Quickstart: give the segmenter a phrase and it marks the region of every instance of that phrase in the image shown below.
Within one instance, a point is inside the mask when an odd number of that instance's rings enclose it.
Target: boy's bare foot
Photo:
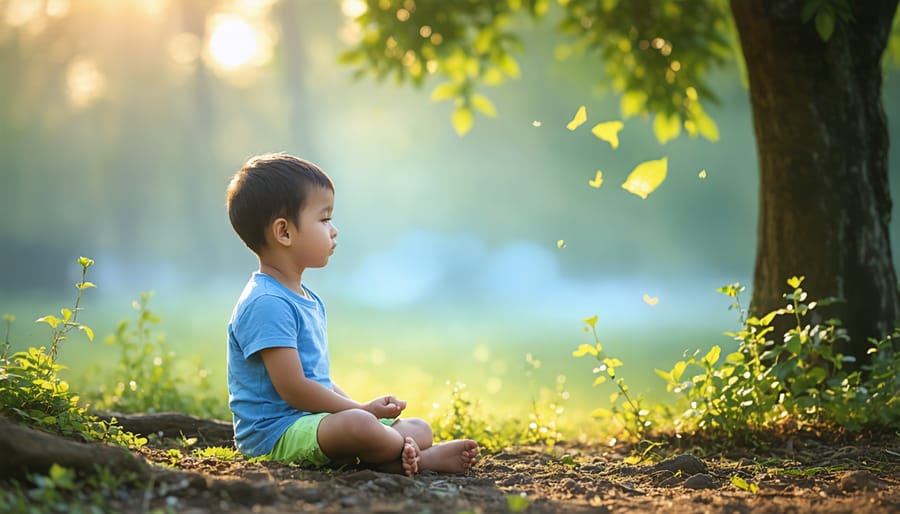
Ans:
[[[412,437],[406,437],[401,455],[401,464],[403,472],[406,476],[411,476],[419,471],[419,467],[420,451],[418,445]]]
[[[437,444],[422,451],[419,458],[418,466],[419,470],[428,470],[447,473],[463,473],[469,470],[475,463],[479,452],[477,443],[473,440],[463,439]]]

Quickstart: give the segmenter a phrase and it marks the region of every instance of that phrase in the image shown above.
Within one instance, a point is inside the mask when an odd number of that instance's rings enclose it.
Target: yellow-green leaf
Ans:
[[[459,89],[457,84],[452,82],[446,82],[436,86],[431,95],[431,101],[437,101],[448,100],[456,97]]]
[[[597,386],[602,384],[606,382],[607,378],[607,377],[602,375],[598,375],[593,383],[593,386]]]
[[[48,315],[40,318],[35,321],[37,323],[44,323],[48,324],[51,328],[55,330],[61,322],[62,320],[53,315]]]
[[[520,75],[520,70],[518,62],[509,54],[504,54],[500,61],[498,65],[501,70],[509,76],[513,78],[518,78]]]
[[[586,107],[582,104],[577,110],[573,118],[566,126],[567,130],[573,131],[587,121]]]
[[[583,322],[591,326],[591,327],[595,327],[597,322],[599,318],[598,315],[596,315],[589,318],[587,318],[583,319]]]
[[[600,419],[608,418],[612,416],[612,412],[608,409],[602,408],[596,408],[590,413],[591,417],[596,418],[602,418]]]
[[[567,247],[566,241],[563,239],[559,239],[556,244],[557,248],[559,249],[563,249]]]
[[[717,345],[712,347],[708,353],[702,358],[702,361],[707,364],[711,367],[717,362],[720,356],[721,352],[721,348]]]
[[[618,134],[622,129],[624,125],[622,121],[611,121],[596,124],[592,129],[592,133],[598,138],[609,143],[613,149],[618,148],[619,144]]]
[[[648,294],[643,294],[642,298],[645,303],[651,307],[657,305],[659,301],[659,297],[656,296],[652,297]]]
[[[511,512],[522,512],[527,508],[529,503],[527,499],[524,495],[516,494],[506,494],[507,505],[507,509]]]
[[[787,283],[790,287],[795,289],[799,287],[802,283],[805,278],[805,276],[799,276],[801,277],[793,276],[791,278],[787,280]]]
[[[676,114],[668,115],[660,113],[654,117],[653,130],[655,135],[660,144],[664,144],[678,136],[681,131],[681,125],[680,116]]]
[[[94,265],[94,261],[91,259],[83,256],[78,258],[78,264],[82,266],[84,268],[88,268]]]
[[[648,161],[641,163],[630,173],[622,187],[626,190],[644,199],[651,193],[658,188],[661,183],[665,180],[667,172],[667,158]]]
[[[459,107],[451,114],[451,122],[457,134],[461,137],[463,136],[471,130],[474,120],[472,111],[466,107]]]
[[[73,313],[74,312],[67,308],[62,308],[60,311],[63,317],[62,320],[63,324],[64,323],[68,322],[71,318]]]
[[[720,139],[720,135],[718,127],[714,121],[702,108],[698,102],[694,102],[690,109],[691,120],[696,127],[696,131],[706,139],[712,142],[716,142]]]
[[[494,105],[488,98],[475,92],[470,99],[471,106],[478,111],[490,117],[495,117],[497,113]]]
[[[624,119],[645,112],[645,107],[647,99],[647,94],[641,91],[630,91],[623,94],[620,103],[621,114]]]
[[[580,344],[578,348],[572,353],[573,357],[581,357],[588,354],[595,356],[598,354],[597,350],[594,346],[586,344]]]
[[[94,335],[93,331],[90,327],[83,325],[78,325],[78,329],[82,331],[83,331],[90,341],[93,341],[94,337]]]
[[[603,178],[602,171],[598,170],[597,169],[594,179],[588,181],[588,183],[591,187],[599,189],[603,182]]]

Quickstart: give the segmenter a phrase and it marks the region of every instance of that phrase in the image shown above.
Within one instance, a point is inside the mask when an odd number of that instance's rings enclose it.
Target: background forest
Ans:
[[[623,360],[633,388],[652,396],[665,390],[652,368],[665,367],[687,350],[731,343],[721,332],[738,328],[739,319],[715,288],[734,281],[750,284],[756,240],[758,174],[748,96],[735,63],[715,73],[712,84],[721,104],[706,106],[722,134],[718,143],[683,136],[662,146],[653,135],[651,120],[627,119],[616,151],[588,132],[565,129],[579,105],[585,105],[591,119],[620,119],[618,98],[609,90],[590,86],[602,81],[602,69],[591,59],[558,59],[560,43],[550,24],[517,19],[527,30],[520,79],[491,91],[498,117],[479,117],[470,133],[460,139],[450,122],[451,105],[427,102],[434,80],[419,89],[356,80],[338,58],[359,36],[351,22],[356,2],[241,0],[211,2],[200,0],[0,0],[0,311],[17,315],[8,339],[19,349],[45,341],[47,327],[31,323],[52,305],[66,305],[80,272],[75,258],[85,254],[97,261],[90,278],[99,287],[86,293],[82,318],[99,335],[93,344],[75,337],[62,350],[70,381],[91,385],[90,373],[117,357],[102,343],[141,292],[156,291],[149,305],[162,321],[157,330],[179,357],[165,362],[187,373],[204,368],[224,411],[224,331],[232,305],[256,261],[232,232],[224,211],[224,189],[232,173],[252,154],[283,150],[319,163],[334,178],[339,246],[327,269],[306,273],[305,280],[327,301],[335,377],[350,394],[366,397],[386,391],[419,403],[410,410],[421,414],[446,398],[451,383],[462,381],[492,409],[523,409],[523,390],[537,398],[568,389],[570,410],[588,409],[600,403],[591,391],[591,366],[570,356],[579,344],[592,341],[580,320],[598,314],[597,330],[607,349]],[[900,76],[895,69],[885,77],[885,106],[891,131],[891,195],[900,199],[900,161],[896,157],[900,131]],[[669,157],[669,178],[645,200],[619,187],[638,162]],[[601,168],[605,182],[598,190],[587,185]],[[900,226],[891,226],[896,267]]]

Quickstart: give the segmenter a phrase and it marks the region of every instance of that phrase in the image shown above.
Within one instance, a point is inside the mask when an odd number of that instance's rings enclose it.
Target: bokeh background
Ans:
[[[461,380],[488,412],[522,413],[537,399],[565,388],[570,413],[604,404],[607,395],[591,388],[593,363],[570,356],[576,345],[592,341],[581,320],[598,314],[598,333],[608,352],[626,363],[620,372],[638,392],[654,398],[666,394],[652,368],[668,366],[686,350],[730,344],[723,332],[739,327],[739,316],[715,288],[733,282],[750,283],[755,252],[758,185],[756,154],[748,94],[735,61],[715,72],[712,83],[721,103],[707,108],[720,127],[721,141],[692,140],[685,135],[662,146],[654,139],[650,119],[626,119],[618,150],[591,135],[588,124],[572,132],[564,127],[582,104],[591,122],[620,119],[619,100],[606,85],[600,62],[577,56],[560,62],[553,20],[520,19],[526,51],[520,60],[522,78],[483,92],[496,103],[497,118],[477,117],[473,131],[460,139],[450,123],[451,104],[429,101],[435,79],[421,87],[354,79],[354,70],[337,62],[359,35],[350,20],[360,7],[357,1],[294,0],[0,0],[0,312],[17,315],[7,336],[15,348],[46,344],[50,329],[32,320],[73,303],[80,254],[96,259],[88,278],[99,286],[87,292],[80,319],[99,335],[93,343],[76,334],[63,344],[61,356],[71,382],[91,388],[97,369],[114,361],[117,352],[102,342],[120,319],[132,317],[131,301],[144,291],[155,291],[150,305],[184,374],[203,368],[225,403],[225,327],[234,301],[257,262],[231,231],[224,209],[224,191],[230,177],[250,155],[283,150],[318,162],[335,180],[338,248],[327,269],[306,271],[303,279],[327,301],[335,380],[360,400],[389,392],[412,400],[411,413],[422,414],[446,401],[450,385]],[[891,195],[899,199],[900,73],[886,72],[884,102],[891,126]],[[637,163],[663,157],[669,160],[668,179],[644,201],[619,187]],[[598,190],[587,184],[602,169],[604,182]],[[891,226],[897,256],[898,224]]]

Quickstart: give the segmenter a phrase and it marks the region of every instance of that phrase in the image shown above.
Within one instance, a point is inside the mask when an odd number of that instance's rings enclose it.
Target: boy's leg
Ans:
[[[393,462],[400,462],[406,444],[400,432],[379,422],[377,418],[369,412],[359,409],[350,409],[325,416],[318,425],[317,437],[320,448],[329,458],[338,459],[357,456],[363,463],[378,465]]]
[[[462,439],[440,443],[421,451],[418,466],[420,470],[428,470],[449,473],[463,473],[467,471],[475,464],[478,454],[478,445],[474,440]]]
[[[424,450],[431,447],[433,443],[433,433],[431,427],[425,420],[418,418],[399,418],[390,426],[398,432],[404,437],[412,437],[420,450]]]

